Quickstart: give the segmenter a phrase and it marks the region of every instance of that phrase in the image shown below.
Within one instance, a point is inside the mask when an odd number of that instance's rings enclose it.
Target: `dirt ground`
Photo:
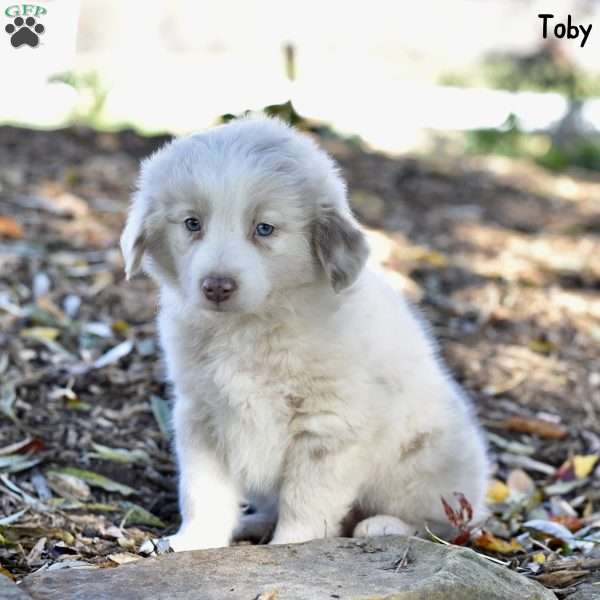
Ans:
[[[555,176],[528,164],[496,158],[394,158],[367,151],[334,137],[321,140],[343,166],[357,215],[373,230],[374,256],[396,273],[395,280],[426,312],[453,372],[469,392],[490,435],[490,452],[496,468],[489,496],[493,516],[483,532],[471,529],[467,515],[455,516],[458,543],[464,543],[568,596],[582,582],[593,583],[599,565],[600,481],[595,471],[600,445],[600,178],[581,172]],[[175,476],[168,437],[168,394],[154,334],[155,288],[146,278],[125,283],[117,244],[140,159],[162,144],[166,138],[142,138],[131,132],[99,133],[80,128],[49,132],[2,127],[0,139],[0,572],[18,578],[40,568],[59,568],[84,561],[106,567],[137,559],[142,541],[173,531],[177,523]]]

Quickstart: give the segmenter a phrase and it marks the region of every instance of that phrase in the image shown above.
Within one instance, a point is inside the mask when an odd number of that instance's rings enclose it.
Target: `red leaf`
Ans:
[[[455,491],[455,495],[459,502],[463,524],[466,525],[472,520],[473,516],[473,509],[471,504],[463,494]]]
[[[45,445],[42,439],[38,438],[34,438],[16,452],[20,454],[25,454],[34,453],[39,451],[45,448]]]
[[[462,530],[452,541],[451,543],[455,545],[464,545],[469,541],[470,537],[470,533],[466,530]]]
[[[458,529],[460,529],[460,517],[443,497],[440,497],[446,515],[449,521],[452,525]]]

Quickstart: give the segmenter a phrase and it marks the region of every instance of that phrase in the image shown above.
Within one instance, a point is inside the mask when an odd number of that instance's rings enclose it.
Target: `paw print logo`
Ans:
[[[39,43],[39,35],[45,32],[45,27],[41,24],[36,24],[36,20],[32,17],[28,17],[25,21],[22,17],[16,17],[13,22],[13,24],[6,25],[5,30],[7,34],[11,35],[10,40],[12,46],[16,48],[24,45],[28,45],[31,47],[37,47]]]

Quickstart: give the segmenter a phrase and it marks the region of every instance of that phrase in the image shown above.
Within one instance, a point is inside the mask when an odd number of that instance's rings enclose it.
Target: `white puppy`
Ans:
[[[353,534],[413,533],[424,525],[446,522],[441,497],[456,507],[455,492],[463,493],[481,517],[487,468],[484,444],[467,400],[439,361],[421,320],[381,275],[365,265],[368,251],[363,233],[349,209],[344,184],[332,160],[309,139],[274,119],[244,119],[166,145],[144,162],[122,243],[128,277],[143,267],[160,285],[159,331],[175,393],[174,432],[180,479],[181,530],[170,541],[175,550],[228,546],[240,517],[240,501],[249,494],[278,495],[279,517],[271,543],[300,542],[314,538],[339,535],[348,514],[370,517],[358,524]]]

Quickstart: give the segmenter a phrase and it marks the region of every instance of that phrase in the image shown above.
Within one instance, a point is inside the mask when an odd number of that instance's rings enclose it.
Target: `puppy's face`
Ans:
[[[355,280],[367,257],[366,243],[348,208],[344,187],[331,160],[308,139],[276,121],[264,119],[239,121],[190,138],[178,140],[163,148],[144,163],[122,242],[128,276],[133,275],[141,266],[162,284],[176,290],[187,303],[202,309],[221,312],[256,313],[271,302],[281,302],[296,288],[326,281],[338,292]]]

